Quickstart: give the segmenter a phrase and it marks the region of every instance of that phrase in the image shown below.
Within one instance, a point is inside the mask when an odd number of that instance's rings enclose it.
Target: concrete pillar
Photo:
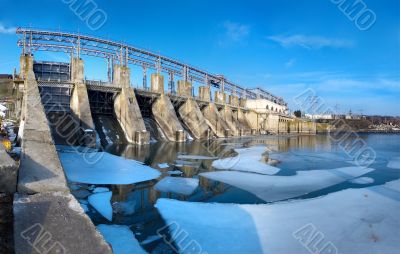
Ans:
[[[82,130],[79,138],[83,145],[90,147],[96,147],[96,135],[94,122],[92,117],[86,84],[84,82],[84,63],[82,59],[76,58],[71,58],[71,80],[74,84],[73,93],[72,91],[70,102],[70,108],[73,115],[79,122],[79,126]]]
[[[209,128],[199,107],[198,106],[196,101],[190,98],[179,108],[178,112],[182,120],[189,129],[191,133],[195,139],[208,138],[208,132],[207,132]]]
[[[214,99],[215,103],[226,104],[226,94],[220,91],[215,91],[215,94]]]
[[[177,93],[180,96],[188,97],[192,97],[192,84],[190,82],[182,80],[179,80],[177,83],[177,88],[178,86]]]
[[[240,124],[230,108],[231,107],[226,106],[219,112],[222,118],[224,119],[228,126],[233,136],[239,136],[240,132],[239,134],[241,127],[240,129]]]
[[[35,76],[33,70],[33,55],[29,55],[28,54],[24,55],[21,55],[20,58],[20,77],[23,79],[35,79]]]
[[[75,58],[71,58],[70,70],[71,76],[71,82],[74,83],[80,83],[78,84],[84,83],[84,63],[82,59],[73,57]]]
[[[130,87],[130,71],[129,67],[125,66],[118,65],[114,65],[113,68],[113,85],[121,87]]]
[[[206,101],[211,101],[210,88],[209,86],[200,86],[199,89],[199,96],[201,100]]]
[[[184,130],[175,112],[175,110],[168,96],[162,95],[152,104],[152,111],[154,118],[162,130],[169,141],[184,142],[186,138],[184,134]]]
[[[239,98],[237,96],[233,95],[229,95],[229,104],[233,106],[239,106]]]
[[[226,137],[231,136],[230,128],[226,122],[220,114],[215,104],[214,103],[210,103],[209,105],[203,108],[202,112],[206,121],[206,122],[211,129],[215,134],[218,137]]]
[[[164,94],[164,76],[160,74],[156,73],[152,73],[154,74],[151,74],[151,91],[157,93]]]
[[[114,101],[114,111],[115,115],[121,126],[125,134],[126,138],[128,142],[141,145],[144,144],[148,144],[150,139],[150,135],[147,131],[140,110],[133,88],[129,87],[122,87],[121,91],[116,97]]]
[[[239,106],[242,107],[246,107],[246,105],[247,99],[243,98],[240,98],[239,101]]]

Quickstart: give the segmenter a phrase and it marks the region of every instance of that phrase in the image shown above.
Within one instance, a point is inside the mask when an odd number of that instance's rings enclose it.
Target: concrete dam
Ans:
[[[19,75],[13,79],[20,93],[20,104],[16,106],[20,112],[20,126],[17,140],[21,145],[21,153],[19,169],[15,164],[7,176],[8,182],[7,191],[18,192],[14,197],[14,214],[16,223],[14,230],[16,253],[25,253],[30,247],[20,233],[33,225],[31,223],[48,223],[48,228],[56,227],[66,229],[57,236],[61,238],[69,232],[85,231],[85,237],[78,242],[73,239],[65,239],[67,247],[77,253],[111,253],[110,249],[98,233],[90,220],[84,213],[74,210],[75,199],[70,193],[63,167],[60,161],[55,145],[81,146],[89,149],[105,147],[114,144],[131,144],[135,146],[145,146],[151,142],[160,141],[181,143],[191,140],[211,139],[272,134],[303,134],[312,135],[316,133],[315,123],[308,120],[294,118],[288,114],[287,102],[261,88],[249,89],[232,82],[223,76],[210,73],[166,57],[121,43],[99,38],[77,34],[18,28],[16,33],[21,36],[18,43],[22,50]],[[81,55],[106,59],[108,64],[108,81],[85,80],[85,64]],[[35,51],[63,52],[71,56],[69,62],[53,62],[35,60]],[[131,82],[131,68],[139,66],[143,71],[143,87],[132,87]],[[151,84],[147,85],[147,70],[154,71],[149,75]],[[72,223],[62,218],[74,218]]]

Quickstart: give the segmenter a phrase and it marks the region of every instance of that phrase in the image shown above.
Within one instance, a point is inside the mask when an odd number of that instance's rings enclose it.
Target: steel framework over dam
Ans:
[[[80,57],[80,54],[104,58],[108,60],[109,70],[115,61],[124,66],[131,64],[142,66],[145,74],[147,69],[152,69],[158,72],[163,71],[169,73],[169,78],[172,83],[175,75],[181,77],[186,81],[195,81],[209,86],[211,85],[223,91],[227,91],[245,98],[255,99],[259,98],[269,100],[280,105],[286,105],[283,99],[272,94],[260,88],[251,89],[247,89],[226,79],[224,76],[212,74],[202,70],[170,58],[162,56],[158,54],[119,42],[94,37],[85,35],[56,31],[50,31],[25,28],[18,28],[15,32],[22,37],[18,40],[18,45],[23,49],[23,53],[31,53],[34,51],[44,51],[63,52]]]

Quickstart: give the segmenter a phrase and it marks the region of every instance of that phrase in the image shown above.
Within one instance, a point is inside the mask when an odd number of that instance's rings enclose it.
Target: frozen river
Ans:
[[[177,251],[185,253],[222,253],[353,253],[361,248],[364,253],[388,253],[400,247],[395,237],[400,235],[400,182],[400,135],[378,134],[360,134],[359,138],[375,152],[376,158],[365,168],[355,163],[353,154],[346,153],[340,144],[333,142],[327,135],[307,136],[266,136],[179,143],[159,142],[144,146],[110,145],[100,152],[91,151],[84,153],[71,147],[59,147],[59,153],[70,184],[71,191],[117,253],[145,252],[162,253],[172,253]]]

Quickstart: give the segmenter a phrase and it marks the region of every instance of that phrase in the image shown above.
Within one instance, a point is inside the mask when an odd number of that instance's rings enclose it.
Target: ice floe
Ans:
[[[364,184],[370,184],[374,183],[374,179],[369,177],[358,177],[360,178],[356,178],[352,180],[350,180],[351,183],[363,185]]]
[[[147,253],[141,247],[139,243],[136,239],[134,235],[128,226],[120,225],[109,225],[101,224],[96,227],[98,231],[100,231],[104,238],[111,246],[114,254],[130,254],[134,253],[136,254]]]
[[[252,172],[260,174],[274,175],[280,171],[280,169],[276,167],[267,164],[261,161],[262,157],[262,154],[266,152],[266,147],[260,146],[255,147],[236,149],[233,150],[239,154],[237,156],[233,157],[226,158],[213,161],[212,166],[218,169],[225,170],[231,170],[248,172]]]
[[[119,213],[125,216],[131,215],[135,213],[138,208],[139,210],[140,204],[137,200],[138,200],[138,193],[136,192],[132,192],[128,194],[127,197],[125,201],[114,202],[113,205],[114,211],[117,213]]]
[[[96,187],[93,191],[93,193],[96,193],[107,192],[110,190],[106,187]]]
[[[396,169],[400,169],[400,157],[397,157],[393,158],[388,162],[387,167],[390,168]]]
[[[185,155],[181,154],[177,156],[177,158],[183,160],[187,159],[192,160],[211,160],[218,159],[218,157],[205,156],[199,155]]]
[[[140,243],[143,245],[145,245],[153,242],[158,240],[162,238],[162,236],[157,235],[153,235],[148,237]]]
[[[88,197],[88,201],[90,205],[94,207],[103,217],[110,221],[112,221],[113,210],[112,209],[111,202],[112,192],[108,191],[110,192],[102,192],[93,194]]]
[[[220,204],[212,203],[184,202],[175,200],[161,199],[157,200],[156,206],[169,227],[170,234],[182,253],[193,253],[193,248],[198,253],[292,253],[300,254],[319,253],[397,253],[400,248],[400,243],[398,239],[400,226],[400,179],[381,186],[375,186],[359,189],[347,189],[321,197],[305,200],[299,200],[274,204],[254,205]]]
[[[161,192],[173,193],[186,195],[190,195],[195,191],[199,184],[199,179],[191,178],[175,177],[171,177],[169,176],[164,178],[160,181],[154,186],[155,189]]]
[[[131,184],[155,179],[159,177],[160,173],[159,171],[134,160],[127,159],[104,152],[90,153],[80,153],[76,151],[74,152],[60,152],[59,155],[68,180],[74,182],[92,184]],[[95,161],[91,161],[90,158],[95,158],[89,156],[96,156]]]
[[[249,173],[232,171],[222,171],[202,173],[199,175],[204,177],[231,185],[252,193],[261,199],[268,202],[283,200],[296,197],[329,187],[360,176],[375,170],[370,168],[356,167],[344,167],[340,168],[327,170],[318,170],[298,171],[296,175],[290,176],[272,176]]]
[[[168,163],[162,163],[158,164],[158,167],[162,169],[166,168],[170,168],[169,167]]]
[[[166,172],[170,175],[181,175],[183,172],[179,170],[174,170]]]

